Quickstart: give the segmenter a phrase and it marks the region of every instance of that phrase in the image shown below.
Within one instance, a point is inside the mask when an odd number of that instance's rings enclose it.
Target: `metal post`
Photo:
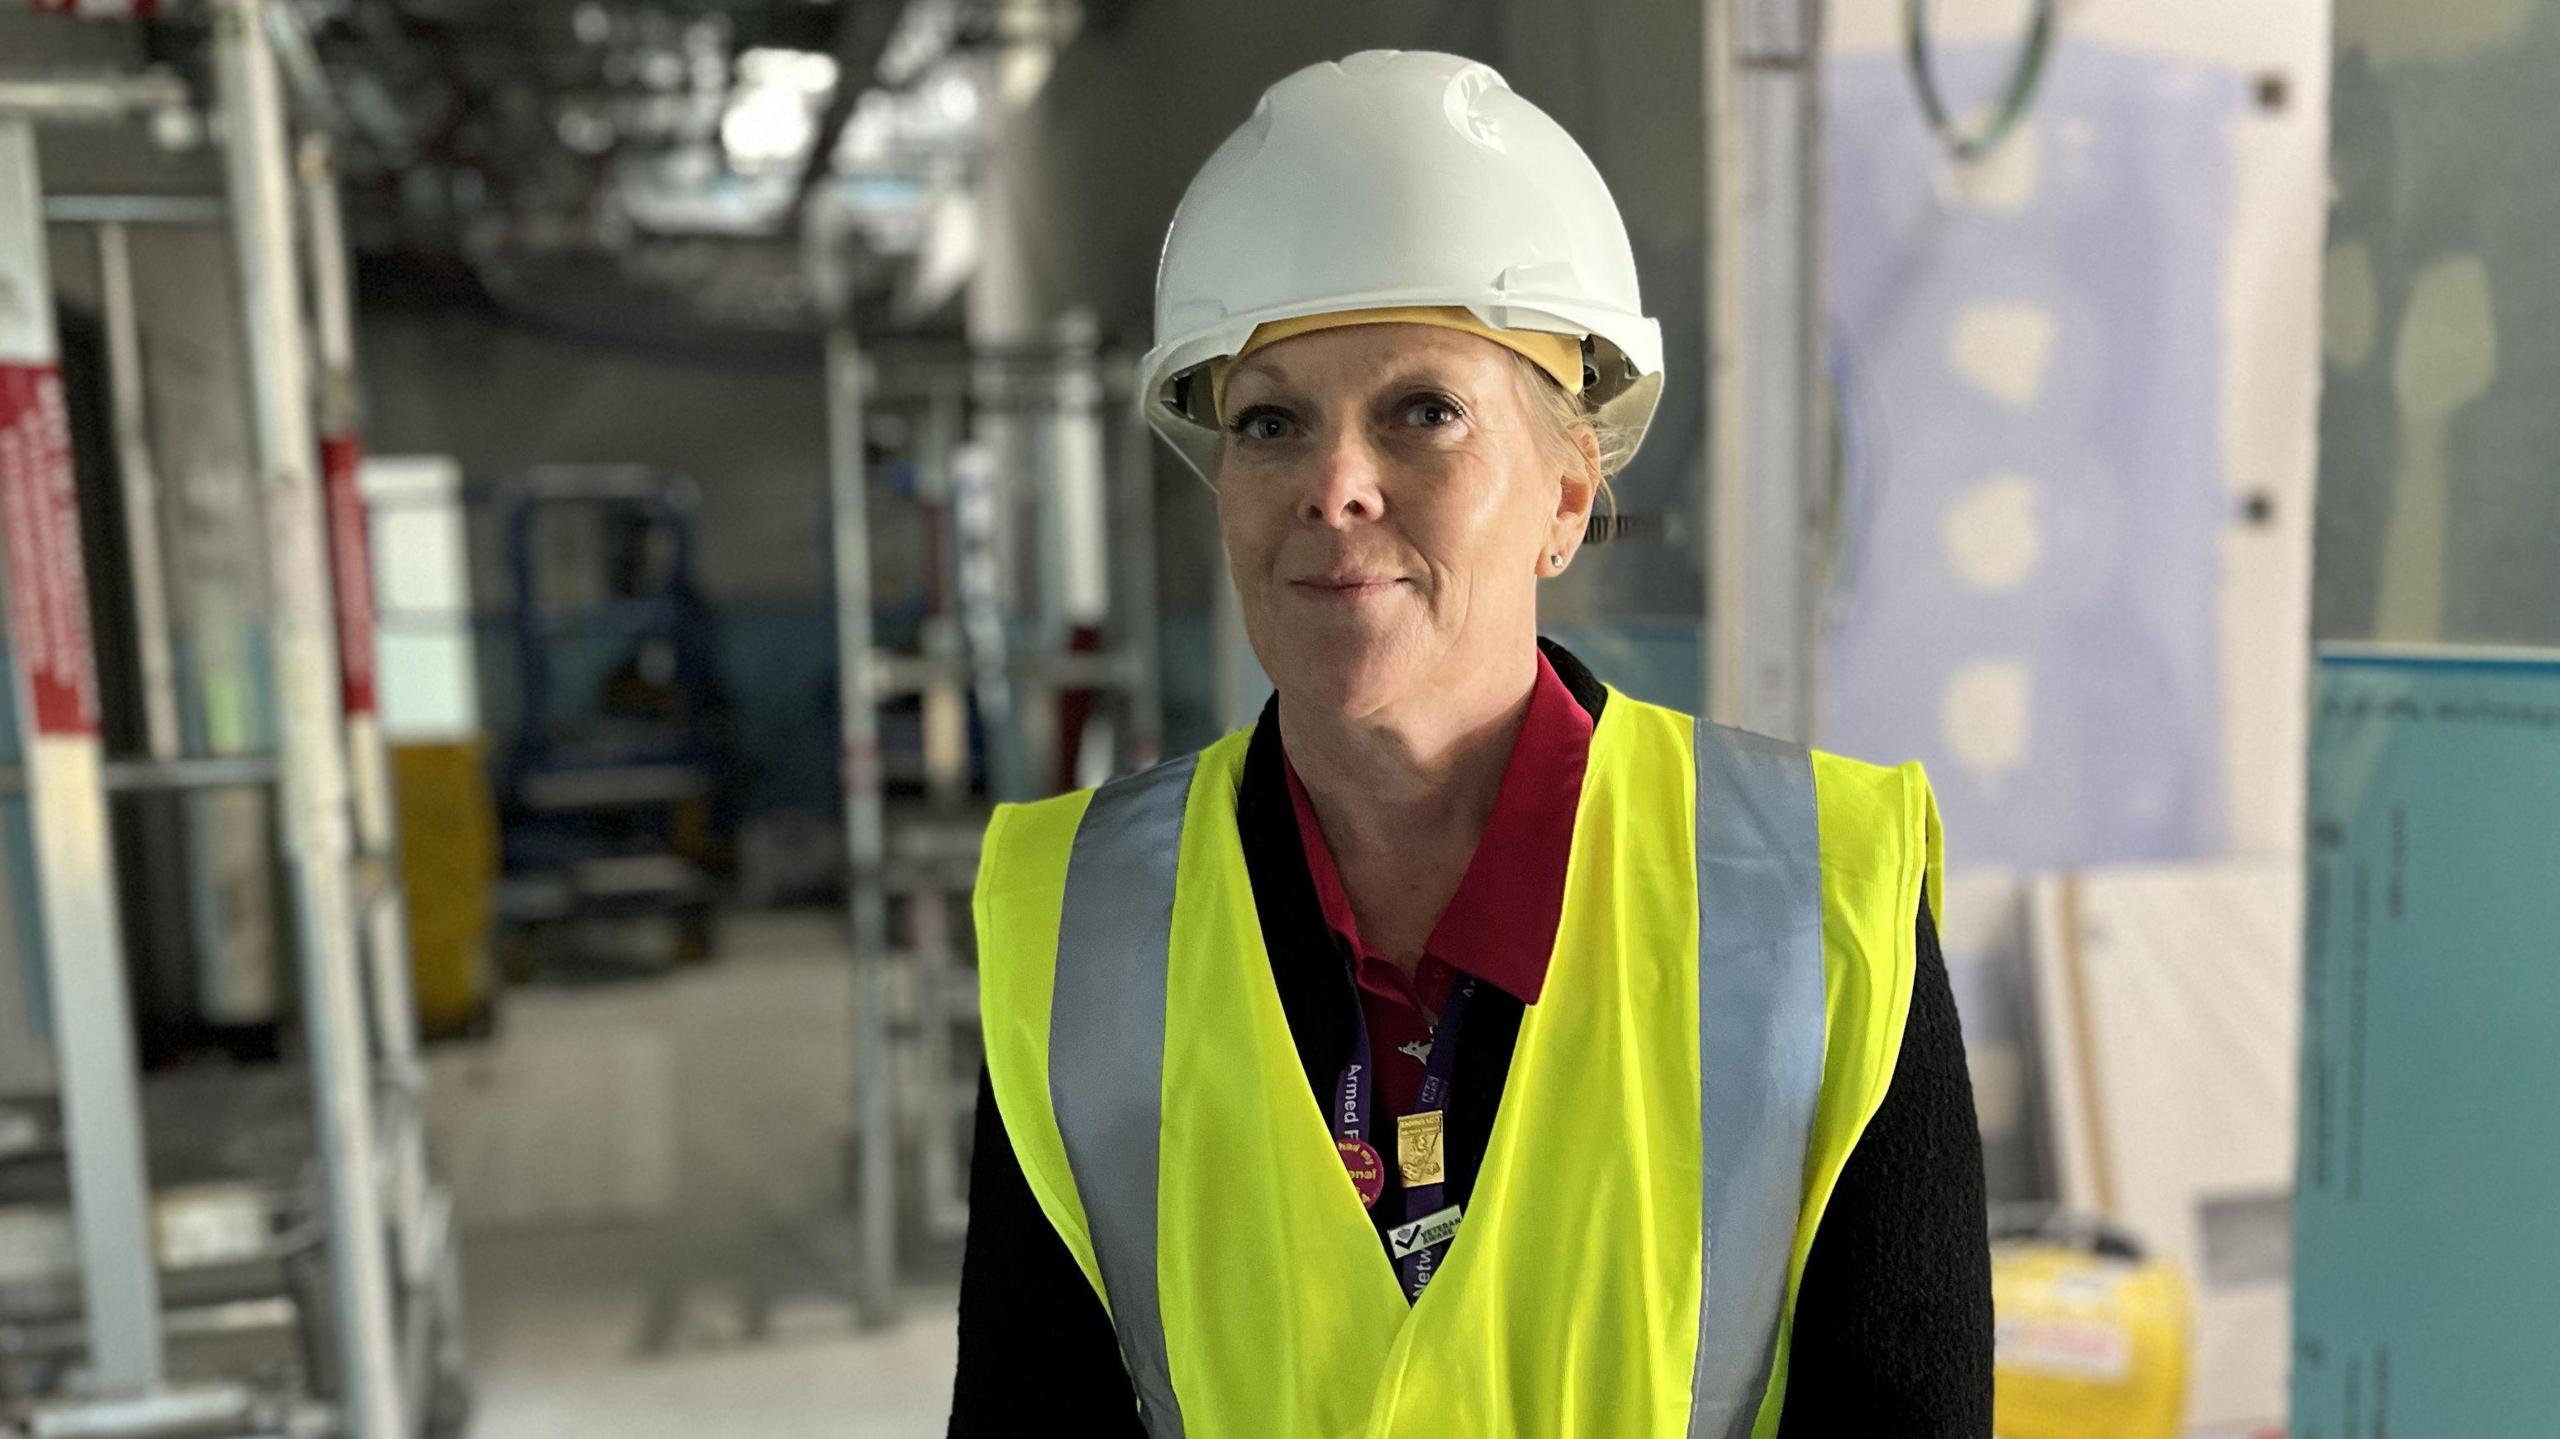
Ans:
[[[43,962],[41,955],[30,949],[22,960],[15,954],[0,963],[0,1101],[26,1096],[57,1094],[58,1082],[51,1046],[35,1010],[36,998],[30,967]],[[19,902],[6,878],[0,876],[0,941],[13,941],[25,933],[18,916]],[[0,871],[10,868],[12,850],[5,828],[0,828]]]
[[[1156,442],[1137,395],[1144,378],[1131,370],[1131,401],[1120,408],[1122,450],[1116,537],[1120,549],[1118,646],[1127,664],[1127,770],[1152,768],[1161,759],[1163,747],[1155,490]]]
[[[274,667],[282,767],[280,827],[295,894],[302,994],[329,1208],[329,1250],[346,1432],[356,1439],[394,1439],[402,1423],[383,1212],[377,1175],[366,1024],[352,889],[349,789],[321,494],[319,490],[296,253],[294,191],[282,91],[263,23],[264,0],[218,0],[211,10],[218,92],[227,121],[228,178],[248,333],[258,459],[264,478],[275,614]]]
[[[210,195],[83,194],[51,194],[44,198],[44,218],[48,223],[167,227],[218,226],[227,221],[227,212],[220,198]]]
[[[399,1255],[401,1379],[406,1432],[420,1432],[432,1377],[431,1323],[438,1269],[447,1262],[430,1216],[432,1181],[426,1147],[426,1080],[420,1054],[397,810],[377,685],[376,624],[368,513],[359,483],[363,449],[354,341],[354,304],[333,146],[324,134],[305,135],[299,153],[319,367],[320,456],[341,670],[340,690],[353,792],[361,912],[392,1182],[391,1208]]]
[[[917,1141],[921,1211],[927,1231],[940,1238],[956,1238],[965,1233],[968,1211],[965,1182],[960,1161],[961,1125],[973,1112],[974,1093],[965,1096],[952,1077],[952,1039],[958,997],[955,991],[947,866],[938,854],[909,895],[911,940],[915,956],[914,988],[919,1010],[918,1068],[922,1071],[914,1104],[921,1116]]]
[[[1002,520],[1011,535],[1012,575],[1029,578],[1030,592],[1020,598],[1011,627],[1014,655],[1045,658],[1066,652],[1071,631],[1067,587],[1073,543],[1069,528],[1073,497],[1063,480],[1065,437],[1052,386],[1037,384],[1038,375],[989,364],[985,371],[1001,377],[991,391],[998,407],[988,426],[997,440]],[[1014,667],[1015,731],[1011,740],[1020,765],[1000,797],[1009,800],[1037,799],[1060,792],[1060,688],[1054,672],[1035,665]]]
[[[346,726],[358,846],[370,885],[364,897],[377,1052],[397,1108],[393,1148],[400,1233],[414,1244],[426,1177],[421,1126],[424,1096],[399,852],[398,821],[376,682],[376,627],[367,514],[358,479],[362,453],[353,334],[353,306],[335,165],[327,138],[306,136],[300,153],[320,367],[321,464],[329,531],[341,673],[341,706]]]
[[[1017,711],[1015,691],[1008,662],[1009,632],[1005,613],[1003,555],[1004,503],[990,463],[993,447],[983,442],[954,450],[950,470],[950,512],[954,551],[954,583],[971,665],[970,682],[986,750],[989,789],[999,798],[1023,798],[1016,785],[1019,766],[1014,760]],[[948,402],[955,414],[962,408],[961,399],[970,381],[964,376],[957,380],[937,379],[936,405],[947,403],[941,389],[949,389]]]
[[[938,385],[927,391],[914,457],[918,497],[934,520],[937,545],[932,567],[936,580],[920,638],[927,667],[921,699],[926,788],[936,810],[947,815],[959,809],[969,790],[968,683],[961,576],[964,568],[953,469],[962,424],[960,392]]]
[[[49,123],[105,123],[156,110],[183,110],[189,102],[185,84],[175,73],[165,70],[79,74],[10,71],[0,71],[0,114]]]
[[[101,785],[109,794],[176,793],[211,790],[260,788],[276,783],[277,767],[269,757],[254,755],[183,758],[169,761],[143,760],[105,761],[101,771]],[[22,767],[0,766],[0,795],[16,794],[27,789],[27,777]]]
[[[865,398],[860,347],[849,323],[840,322],[828,331],[825,356],[838,639],[842,761],[849,866],[848,899],[855,979],[856,1110],[859,1128],[856,1299],[865,1323],[882,1324],[894,1316],[897,1236],[896,1131],[891,1044],[887,907],[881,875],[885,853],[881,764],[875,691],[864,425]]]
[[[67,421],[41,224],[34,135],[26,123],[0,116],[0,531],[5,531],[14,688],[28,771],[36,871],[60,1077],[93,1389],[100,1397],[132,1399],[156,1393],[164,1379],[164,1351],[134,1048],[101,769],[96,676]]]
[[[958,578],[960,573],[951,470],[962,422],[959,391],[938,387],[927,394],[914,453],[917,497],[932,518],[937,541],[928,614],[920,635],[926,664],[921,696],[926,788],[939,822],[929,828],[938,834],[953,821],[969,793],[968,691]],[[918,1032],[918,1083],[910,1097],[920,1118],[916,1130],[922,1218],[926,1231],[939,1238],[964,1234],[968,1216],[957,1118],[964,1101],[951,1073],[955,995],[947,884],[939,846],[907,896]]]
[[[1107,463],[1107,431],[1103,417],[1103,384],[1096,351],[1097,325],[1091,312],[1079,309],[1062,316],[1055,327],[1056,360],[1045,397],[1049,402],[1033,419],[1044,437],[1044,480],[1054,505],[1048,559],[1057,566],[1054,576],[1044,576],[1043,594],[1054,598],[1058,616],[1044,644],[1061,655],[1104,644],[1111,601],[1111,478]],[[1087,741],[1097,729],[1095,718],[1115,716],[1099,688],[1089,689],[1083,735],[1069,737],[1079,757],[1078,773],[1063,773],[1053,764],[1043,783],[1071,788],[1107,780],[1125,753],[1125,736],[1112,735],[1112,753],[1100,757]],[[1072,686],[1052,686],[1052,696]]]
[[[982,666],[1002,666],[1007,676],[999,709],[988,710],[982,686],[980,721],[988,750],[990,792],[1001,801],[1031,800],[1055,793],[1056,717],[1054,686],[1048,677],[1011,664],[1014,655],[1045,655],[1062,647],[1063,625],[1056,581],[1063,569],[1055,557],[1057,496],[1043,478],[1051,460],[1043,417],[1026,411],[1024,392],[1030,380],[1005,364],[999,352],[980,351],[970,364],[974,469],[955,476],[962,486],[961,513],[970,517],[972,542],[988,562],[972,585],[989,606],[987,624],[999,641],[975,655]]]
[[[1746,549],[1741,537],[1746,516],[1739,369],[1745,333],[1739,310],[1742,296],[1740,138],[1740,74],[1735,61],[1734,0],[1705,0],[1703,23],[1704,149],[1707,210],[1704,218],[1705,298],[1705,462],[1701,476],[1699,563],[1708,591],[1699,637],[1703,676],[1699,713],[1729,725],[1738,723],[1745,709],[1743,676],[1749,671],[1741,650]]]
[[[1057,574],[1043,587],[1053,592],[1062,628],[1101,624],[1110,602],[1109,487],[1103,419],[1104,386],[1096,350],[1098,325],[1089,311],[1073,310],[1055,326],[1056,355],[1047,394],[1029,397],[1049,404],[1041,411],[1049,434],[1048,478],[1055,488]]]
[[[127,230],[120,222],[100,225],[97,240],[107,355],[143,703],[146,754],[154,761],[169,762],[180,757],[181,733],[160,524],[160,489],[145,412],[138,320],[136,316]]]
[[[1814,559],[1827,518],[1821,513],[1819,232],[1821,0],[1736,0],[1706,7],[1706,77],[1709,88],[1709,506],[1712,537],[1708,712],[1720,721],[1783,738],[1807,739],[1814,721]]]

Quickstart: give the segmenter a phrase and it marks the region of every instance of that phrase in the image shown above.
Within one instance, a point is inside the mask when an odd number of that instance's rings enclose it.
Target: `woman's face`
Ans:
[[[1535,637],[1535,586],[1551,552],[1571,557],[1594,497],[1596,474],[1556,452],[1512,352],[1479,336],[1426,324],[1376,324],[1326,329],[1275,343],[1248,356],[1227,378],[1219,417],[1226,435],[1216,480],[1224,538],[1251,644],[1276,686],[1293,701],[1358,717],[1419,696],[1455,696],[1514,668]]]

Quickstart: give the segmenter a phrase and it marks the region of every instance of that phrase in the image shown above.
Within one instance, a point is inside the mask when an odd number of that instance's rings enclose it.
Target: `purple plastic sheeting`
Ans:
[[[1962,861],[2043,867],[2217,853],[2224,847],[2217,543],[2227,506],[2220,455],[2222,254],[2231,212],[2233,134],[2246,115],[2244,82],[2235,72],[2108,49],[2064,33],[2018,145],[1963,182],[1926,129],[1899,56],[1847,57],[1829,65],[1828,241],[1831,360],[1842,403],[1844,528],[1829,605],[1818,724],[1824,747],[1877,760],[1924,759],[1937,786],[1955,853]],[[1951,93],[1987,96],[2009,59],[2006,49],[1966,49],[1941,58]]]

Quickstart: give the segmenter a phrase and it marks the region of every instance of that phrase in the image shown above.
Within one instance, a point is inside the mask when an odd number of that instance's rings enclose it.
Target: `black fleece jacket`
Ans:
[[[1906,1036],[1887,1094],[1843,1172],[1818,1230],[1799,1295],[1781,1439],[1877,1435],[1905,1439],[1982,1439],[1990,1434],[1992,1317],[1980,1142],[1955,1008],[1932,917],[1924,901],[1917,916],[1918,960]],[[977,1106],[969,1230],[960,1298],[958,1371],[949,1434],[957,1439],[1063,1433],[1106,1439],[1145,1439],[1107,1314],[1032,1196],[983,1078]],[[1267,707],[1248,749],[1237,820],[1280,998],[1318,1105],[1350,1049],[1355,1014],[1339,969],[1306,957],[1336,951],[1313,890],[1283,777],[1277,704]],[[1447,1150],[1451,1202],[1463,1203],[1475,1180],[1495,1116],[1522,1013],[1518,1001],[1488,986],[1471,1014],[1455,1077]],[[1563,682],[1596,719],[1607,690],[1562,648],[1541,644]],[[1401,1210],[1388,1195],[1373,1210],[1382,1227]]]

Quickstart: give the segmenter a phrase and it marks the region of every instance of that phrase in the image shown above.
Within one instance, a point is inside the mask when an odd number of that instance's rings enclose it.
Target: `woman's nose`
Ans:
[[[1377,456],[1356,429],[1340,433],[1333,442],[1311,455],[1299,512],[1301,520],[1330,527],[1381,518],[1384,510]]]

